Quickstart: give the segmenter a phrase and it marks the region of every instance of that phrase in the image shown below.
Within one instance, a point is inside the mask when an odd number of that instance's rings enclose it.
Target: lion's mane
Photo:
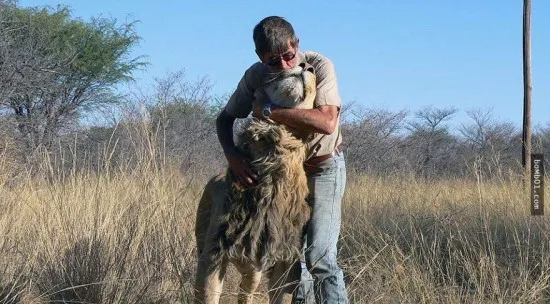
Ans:
[[[253,119],[249,121],[240,137],[241,143],[239,147],[244,155],[251,160],[252,169],[257,173],[259,177],[254,186],[247,188],[241,186],[230,171],[226,174],[226,183],[228,187],[227,198],[228,210],[220,230],[220,247],[230,259],[246,259],[255,264],[260,261],[262,269],[266,269],[275,261],[294,261],[299,254],[303,228],[309,219],[310,209],[306,201],[309,192],[305,173],[303,167],[306,147],[302,140],[296,138],[283,126],[271,122]]]

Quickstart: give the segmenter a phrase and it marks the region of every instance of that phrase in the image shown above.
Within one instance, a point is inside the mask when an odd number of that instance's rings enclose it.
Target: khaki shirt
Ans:
[[[262,86],[264,76],[269,72],[268,67],[259,61],[247,69],[241,79],[235,92],[233,93],[225,107],[226,112],[237,118],[245,118],[251,113],[253,101],[263,99],[265,95]],[[305,61],[313,66],[315,70],[317,81],[317,90],[315,102],[315,106],[331,105],[338,106],[341,110],[341,99],[339,94],[336,75],[333,63],[326,57],[314,52],[298,52],[297,55],[298,60],[297,64]],[[340,116],[339,114],[336,128],[332,134],[327,135],[315,133],[311,140],[307,143],[308,149],[308,158],[332,153],[338,145],[342,142],[342,138],[340,126]]]

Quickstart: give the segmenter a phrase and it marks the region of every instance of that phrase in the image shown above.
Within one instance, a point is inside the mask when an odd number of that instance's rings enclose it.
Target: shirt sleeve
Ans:
[[[316,106],[331,105],[341,107],[341,98],[339,94],[335,69],[333,62],[326,57],[319,61],[316,67],[317,85],[317,93],[315,101]]]
[[[238,118],[244,118],[248,116],[252,109],[252,104],[255,98],[256,92],[261,85],[262,75],[262,70],[261,63],[256,63],[246,70],[237,87],[225,107],[226,112],[232,116]]]

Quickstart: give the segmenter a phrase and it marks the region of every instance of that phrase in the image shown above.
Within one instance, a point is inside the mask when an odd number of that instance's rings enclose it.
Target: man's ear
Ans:
[[[299,49],[299,42],[300,42],[298,37],[297,39],[296,37],[296,49]]]

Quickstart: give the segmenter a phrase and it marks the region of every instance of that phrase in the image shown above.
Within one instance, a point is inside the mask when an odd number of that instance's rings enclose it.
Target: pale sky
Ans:
[[[72,8],[73,16],[88,20],[93,16],[105,16],[140,21],[136,28],[143,41],[133,50],[134,55],[146,55],[150,65],[145,72],[135,74],[139,84],[148,88],[155,78],[184,68],[190,81],[207,75],[214,83],[213,94],[223,94],[232,92],[246,69],[257,60],[252,39],[252,29],[257,22],[269,15],[284,16],[292,23],[299,38],[301,50],[314,50],[329,57],[334,62],[338,76],[340,93],[344,103],[353,101],[366,107],[394,111],[405,109],[412,111],[428,106],[457,108],[460,112],[452,119],[456,123],[467,122],[466,110],[480,108],[493,108],[493,114],[498,121],[510,121],[521,128],[523,105],[522,61],[522,0],[436,0],[414,1],[404,0],[352,1],[190,1],[96,0],[92,1],[62,0],[55,1],[19,0],[19,6],[34,6],[64,4]],[[550,0],[532,0],[533,125],[550,123],[550,16]]]

